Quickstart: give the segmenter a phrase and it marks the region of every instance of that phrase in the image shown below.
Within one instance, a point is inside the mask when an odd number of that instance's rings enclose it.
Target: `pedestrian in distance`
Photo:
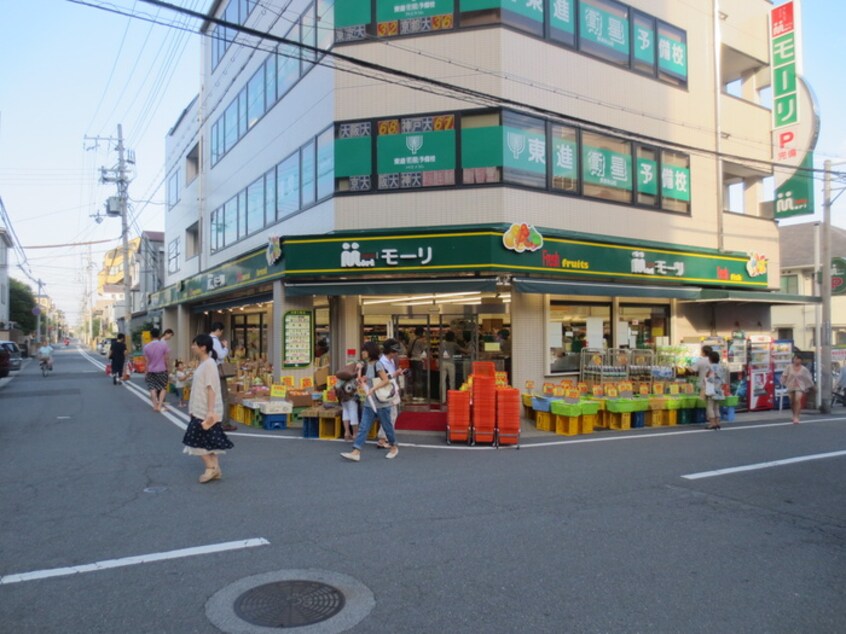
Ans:
[[[707,429],[721,429],[720,420],[720,405],[725,398],[723,368],[720,363],[721,359],[718,351],[710,350],[708,357],[710,364],[703,382],[706,401],[706,416],[708,420]]]
[[[203,333],[196,336],[192,343],[192,352],[197,357],[199,364],[193,376],[192,388],[189,403],[189,423],[183,438],[183,453],[198,456],[202,459],[205,469],[199,480],[200,484],[221,479],[222,475],[219,462],[219,456],[235,446],[224,432],[221,422],[223,417],[223,404],[218,371],[214,356],[212,337]]]
[[[701,348],[700,356],[691,364],[690,372],[696,374],[698,378],[698,387],[700,394],[700,398],[704,400],[706,399],[705,391],[706,377],[711,367],[710,354],[713,351],[711,346],[706,345]]]
[[[406,371],[398,367],[398,356],[401,350],[401,346],[399,342],[392,338],[388,338],[383,344],[383,352],[379,359],[394,387],[395,391],[395,395],[391,402],[392,406],[390,416],[392,425],[395,429],[396,421],[398,417],[401,395],[399,381],[399,377]],[[377,447],[385,449],[389,447],[389,444],[385,430],[381,425],[377,435]]]
[[[165,408],[165,401],[169,379],[168,364],[169,347],[161,338],[161,334],[158,328],[153,328],[149,331],[153,340],[144,346],[143,352],[146,362],[145,382],[150,394],[153,411],[162,412]]]
[[[111,364],[111,370],[113,385],[121,384],[121,378],[123,375],[123,371],[126,360],[127,347],[125,343],[125,334],[119,333],[110,347],[109,357]]]
[[[352,451],[341,453],[342,457],[348,460],[356,462],[360,460],[361,450],[366,442],[369,431],[374,420],[378,416],[380,424],[385,430],[389,445],[389,450],[385,457],[390,460],[398,455],[398,449],[391,420],[392,396],[383,400],[376,397],[376,391],[391,385],[391,380],[382,364],[379,360],[379,346],[373,342],[366,342],[362,348],[362,356],[365,362],[360,381],[360,385],[365,397],[362,418]]]
[[[223,416],[222,423],[224,431],[236,431],[237,427],[229,423],[229,394],[228,385],[225,377],[220,372],[220,365],[227,361],[229,353],[229,343],[227,339],[223,338],[224,327],[223,323],[218,321],[211,324],[209,333],[212,338],[214,350],[216,354],[216,363],[218,367],[220,386],[223,404]]]
[[[188,385],[191,376],[184,362],[180,360],[176,360],[175,362],[173,378],[173,385],[179,398],[178,408],[182,408],[186,406],[186,403],[183,398],[184,390]]]
[[[353,441],[357,433],[360,418],[358,392],[359,378],[363,363],[358,362],[349,365],[335,374],[337,381],[334,388],[336,397],[342,408],[342,419],[345,440],[349,442]]]
[[[792,414],[792,422],[797,425],[800,421],[803,398],[810,388],[814,386],[814,382],[809,370],[802,363],[802,358],[798,355],[794,355],[792,359],[791,365],[786,368],[782,374],[781,381],[783,385],[787,390],[791,406]]]

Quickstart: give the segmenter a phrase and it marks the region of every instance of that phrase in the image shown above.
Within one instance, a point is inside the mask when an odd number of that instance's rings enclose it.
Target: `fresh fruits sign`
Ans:
[[[767,266],[768,262],[766,256],[758,253],[749,253],[749,260],[747,261],[746,268],[748,275],[753,278],[767,273]]]
[[[504,232],[502,240],[505,248],[520,253],[526,251],[535,252],[543,246],[543,238],[533,225],[528,225],[525,223],[514,223]]]

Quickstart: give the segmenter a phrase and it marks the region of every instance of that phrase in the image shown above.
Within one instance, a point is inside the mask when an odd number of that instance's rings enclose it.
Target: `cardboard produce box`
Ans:
[[[314,386],[317,388],[321,388],[327,384],[329,373],[329,366],[319,367],[313,374]]]
[[[309,390],[287,390],[287,400],[291,401],[293,407],[309,407],[313,405],[312,392]]]

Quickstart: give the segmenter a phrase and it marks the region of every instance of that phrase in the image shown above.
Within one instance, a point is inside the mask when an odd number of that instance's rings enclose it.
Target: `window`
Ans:
[[[372,156],[372,125],[370,121],[360,122],[340,123],[336,125],[334,149],[335,160],[334,171],[336,191],[367,191],[371,190]]]
[[[589,132],[582,132],[582,167],[583,191],[584,195],[613,201],[632,202],[632,191],[631,148],[629,142],[611,137]]]
[[[240,191],[237,196],[238,204],[238,235],[237,239],[240,240],[248,235],[247,228],[247,189]]]
[[[329,128],[322,133],[317,137],[317,199],[320,200],[332,195],[334,188],[334,140],[333,129]]]
[[[575,0],[546,0],[547,4],[546,9],[549,16],[549,36],[553,41],[561,43],[571,47],[575,46],[575,24],[576,20],[575,9]]]
[[[637,181],[636,204],[657,207],[659,198],[658,193],[659,174],[658,157],[658,151],[654,148],[642,146],[636,146],[636,163],[635,167],[637,175]]]
[[[687,70],[688,66],[687,59],[686,33],[682,30],[662,22],[658,21],[658,75],[661,80],[680,85],[687,85]]]
[[[179,171],[174,171],[168,179],[167,192],[167,200],[168,210],[172,209],[179,201]]]
[[[265,113],[265,68],[263,64],[254,74],[249,81],[246,88],[246,96],[247,105],[246,109],[247,115],[247,128],[252,128]]]
[[[798,275],[794,274],[790,275],[782,275],[780,281],[780,289],[783,293],[795,295],[799,293]]]
[[[293,86],[298,81],[300,74],[299,53],[296,46],[292,44],[280,44],[277,50],[277,99],[281,99]],[[284,39],[297,42],[299,25],[295,24],[284,37]]]
[[[611,308],[609,304],[584,304],[552,300],[549,305],[546,330],[549,355],[549,372],[553,374],[567,372],[579,372],[581,351],[586,348],[596,348],[601,349],[610,347]]]
[[[662,207],[664,210],[690,213],[690,164],[688,155],[670,151],[664,149],[661,153],[661,168]]]
[[[176,238],[169,243],[168,248],[168,273],[172,274],[179,271],[180,243],[180,239]]]
[[[632,10],[632,44],[633,48],[632,63],[632,69],[654,76],[656,67],[656,37],[655,18]]]
[[[576,129],[552,124],[551,128],[552,150],[552,190],[573,193],[578,193],[579,187],[579,170],[578,133]]]
[[[185,234],[185,257],[186,261],[198,256],[200,251],[199,234],[199,222],[196,222],[187,228]]]
[[[277,55],[271,54],[266,61],[263,67],[265,72],[265,97],[266,111],[269,111],[276,102],[277,98],[277,89],[276,85],[277,79]]]
[[[300,75],[304,75],[313,67],[316,56],[314,49],[317,43],[317,38],[315,8],[314,4],[310,4],[306,10],[302,15],[301,19],[300,40],[305,46],[301,48],[301,57],[302,61]]]
[[[320,50],[325,51],[329,49],[334,43],[334,34],[335,20],[334,16],[335,8],[335,0],[317,0],[316,6],[317,20],[317,46]]]
[[[545,124],[542,120],[508,111],[502,113],[504,146],[503,151],[503,181],[539,188],[546,188],[546,135]]]
[[[621,305],[619,311],[617,338],[614,345],[618,347],[627,346],[634,349],[654,348],[657,344],[657,338],[669,336],[668,327],[670,322],[669,305]]]
[[[263,175],[248,187],[246,198],[247,209],[246,214],[246,235],[252,234],[261,229],[264,225],[265,204],[264,177]]]
[[[580,50],[610,62],[623,66],[628,66],[630,53],[628,7],[613,0],[580,0],[579,5],[579,46]]]
[[[224,115],[224,135],[223,154],[228,153],[238,140],[238,99],[236,99],[226,108]]]
[[[455,114],[386,119],[377,122],[377,168],[379,189],[399,189],[454,185],[456,151]]]
[[[794,340],[794,329],[791,327],[787,328],[777,328],[777,340]]]
[[[264,221],[264,226],[269,226],[276,222],[276,169],[274,167],[264,175],[265,185],[265,198]]]
[[[316,194],[315,188],[316,182],[316,162],[315,149],[316,145],[313,139],[302,146],[300,151],[301,157],[301,167],[300,171],[301,181],[301,206],[304,208],[314,203]]]
[[[211,164],[214,165],[219,161],[223,154],[224,149],[222,144],[223,138],[222,131],[224,119],[221,117],[212,125],[211,134]]]
[[[186,186],[193,182],[199,174],[200,168],[200,146],[198,142],[191,149],[186,156],[186,162],[185,166],[186,178],[185,177]]]
[[[461,161],[463,184],[473,184],[498,183],[502,181],[503,146],[503,137],[500,111],[488,113],[467,115],[461,115]]]
[[[235,243],[238,238],[238,198],[236,195],[224,205],[223,212],[223,244],[220,246],[228,246]]]
[[[245,87],[238,95],[237,99],[238,105],[238,122],[237,137],[236,141],[246,134],[248,117],[247,110],[247,91]]]
[[[295,152],[277,166],[277,220],[281,220],[299,210],[300,206],[300,196],[299,187],[300,183],[299,164],[299,152]]]
[[[212,212],[210,219],[210,252],[216,252],[224,247],[224,231],[225,227],[223,214],[224,208],[222,207]]]

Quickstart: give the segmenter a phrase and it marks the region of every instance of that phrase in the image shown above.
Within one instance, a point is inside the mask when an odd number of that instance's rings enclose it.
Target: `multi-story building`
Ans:
[[[393,336],[421,327],[432,348],[421,398],[438,400],[436,340],[450,328],[464,341],[470,359],[493,358],[511,370],[513,385],[552,380],[579,369],[580,349],[656,346],[700,336],[771,333],[770,303],[779,287],[779,234],[763,192],[772,172],[771,113],[764,101],[769,78],[768,0],[662,2],[601,0],[345,0],[293,0],[280,12],[246,1],[215,2],[205,27],[201,91],[168,135],[167,288],[153,299],[177,333],[193,333],[221,317],[233,341],[267,354],[277,375],[309,373],[315,339],[327,337],[334,367],[356,355],[363,338]],[[509,345],[495,338],[500,330],[510,330]],[[729,211],[729,189],[742,201]]]

